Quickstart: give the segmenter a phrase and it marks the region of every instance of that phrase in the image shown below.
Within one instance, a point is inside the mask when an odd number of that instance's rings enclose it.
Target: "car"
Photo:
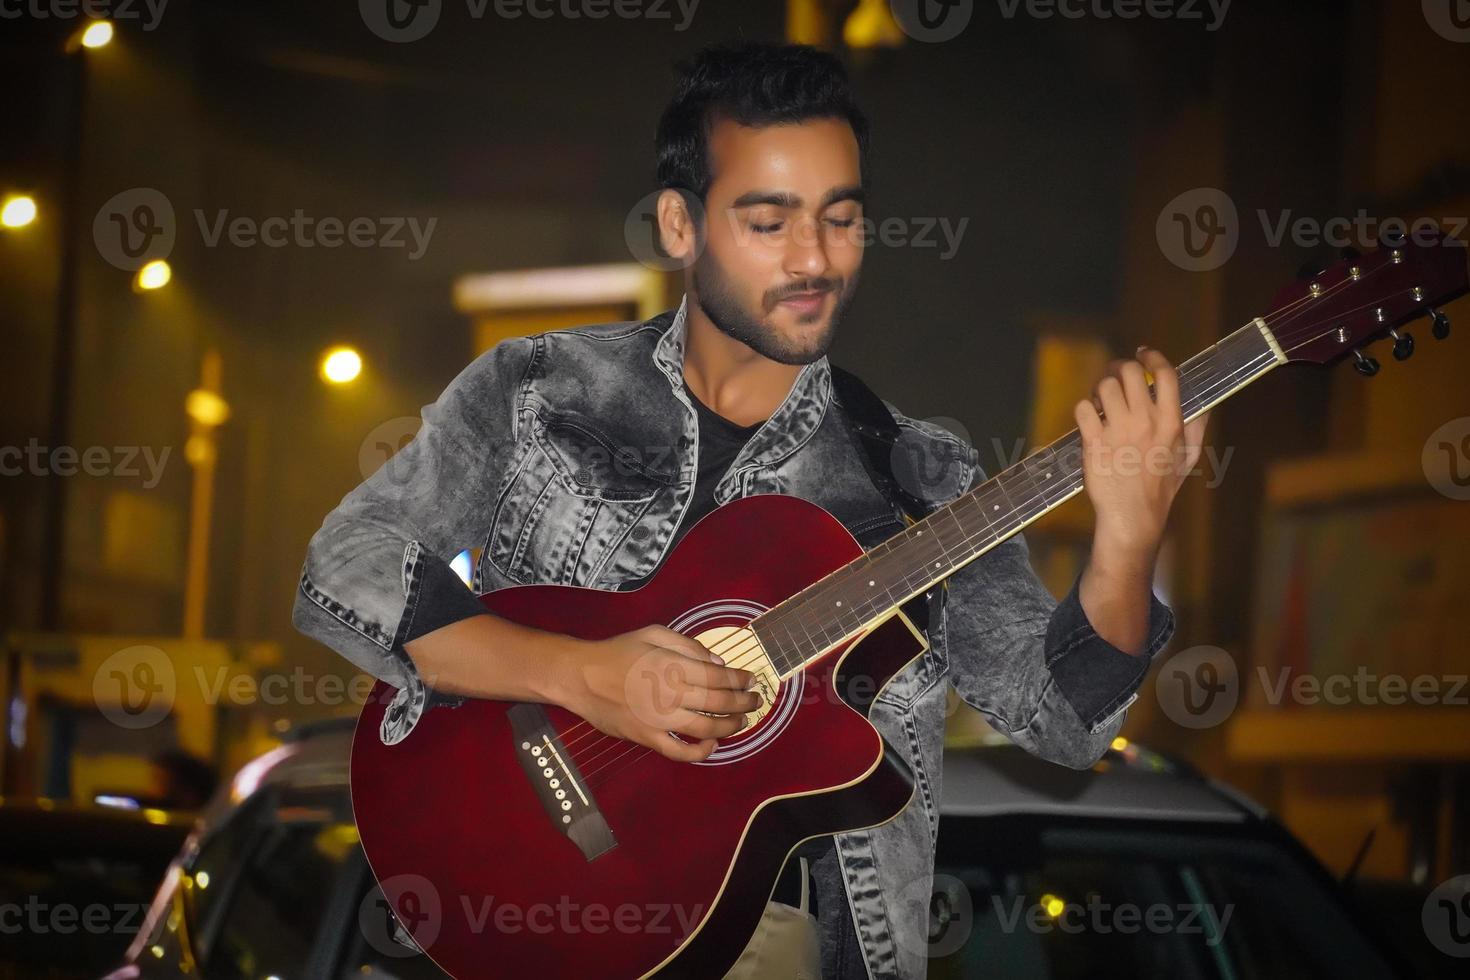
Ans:
[[[42,798],[25,800],[6,798],[0,806],[0,955],[0,977],[94,978],[116,962],[144,921],[149,902],[166,867],[180,849],[193,822],[190,815],[157,809],[79,805]]]
[[[930,977],[1129,978],[1410,977],[1317,861],[1262,809],[1223,785],[1121,739],[1093,769],[1079,772],[1045,763],[1010,745],[954,746],[947,751],[934,881],[928,893],[932,928],[926,940]],[[390,977],[412,980],[443,975],[386,913],[357,838],[347,789],[351,720],[310,727],[244,767],[207,808],[159,890],[146,923],[110,980],[192,976],[237,980],[292,977]]]

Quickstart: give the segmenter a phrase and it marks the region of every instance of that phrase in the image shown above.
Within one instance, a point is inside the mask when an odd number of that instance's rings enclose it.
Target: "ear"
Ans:
[[[691,212],[691,207],[698,208],[698,202],[691,201],[685,194],[673,189],[665,189],[660,193],[656,206],[661,248],[669,257],[678,261],[686,268],[692,265],[698,254],[700,239],[698,216]]]

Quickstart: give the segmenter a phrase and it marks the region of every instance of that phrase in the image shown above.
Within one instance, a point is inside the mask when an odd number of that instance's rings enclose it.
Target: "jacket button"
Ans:
[[[631,532],[630,537],[634,540],[641,541],[648,537],[650,532],[647,527],[641,525],[634,528]]]
[[[584,485],[590,481],[590,472],[585,469],[580,469],[575,472],[574,476],[577,482]]]

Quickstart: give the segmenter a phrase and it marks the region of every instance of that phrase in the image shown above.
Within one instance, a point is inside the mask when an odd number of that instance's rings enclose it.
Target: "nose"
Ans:
[[[786,251],[783,269],[794,277],[816,278],[825,276],[832,267],[818,221],[809,217],[804,217],[791,223],[791,234]]]

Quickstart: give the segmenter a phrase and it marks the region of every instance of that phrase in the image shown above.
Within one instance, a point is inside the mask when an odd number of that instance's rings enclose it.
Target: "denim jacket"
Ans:
[[[653,571],[664,557],[695,485],[698,422],[682,384],[686,306],[649,319],[564,329],[504,341],[472,362],[424,412],[421,430],[397,455],[342,500],[310,542],[295,602],[294,625],[398,690],[380,731],[387,743],[407,737],[422,714],[441,700],[427,689],[402,645],[409,640],[484,609],[447,564],[461,550],[481,548],[473,583],[479,593],[517,584],[550,583],[615,590]],[[914,773],[914,798],[897,818],[880,827],[835,836],[854,929],[873,980],[924,976],[948,686],[1010,739],[1044,759],[1075,768],[1091,767],[1115,738],[1152,658],[1174,631],[1171,611],[1153,597],[1145,655],[1132,657],[1096,635],[1079,604],[1076,584],[1060,604],[1033,573],[1023,538],[1018,534],[960,569],[930,593],[929,649],[879,693],[869,717]],[[828,359],[804,364],[784,402],[750,439],[715,487],[716,504],[753,494],[780,493],[802,497],[827,509],[868,549],[904,527],[902,517],[873,484],[834,404]],[[924,487],[905,487],[936,507],[949,502],[984,479],[975,448],[937,424],[905,416],[890,404],[906,447],[921,456]]]

